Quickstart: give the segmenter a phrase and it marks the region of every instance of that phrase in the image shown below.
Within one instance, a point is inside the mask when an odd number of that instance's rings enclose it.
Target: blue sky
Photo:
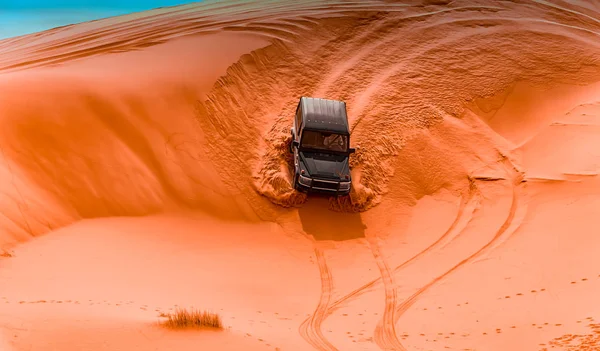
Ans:
[[[158,7],[179,5],[197,1],[191,0],[137,0],[133,1],[121,0],[0,0],[0,39],[12,37],[41,31],[64,25],[78,23],[113,16],[152,9]]]

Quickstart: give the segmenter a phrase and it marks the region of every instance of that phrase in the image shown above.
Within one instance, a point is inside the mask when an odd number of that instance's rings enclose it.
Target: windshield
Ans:
[[[348,136],[340,134],[305,130],[302,137],[301,144],[301,148],[308,148],[320,150],[336,151],[341,152],[347,152],[348,148]]]

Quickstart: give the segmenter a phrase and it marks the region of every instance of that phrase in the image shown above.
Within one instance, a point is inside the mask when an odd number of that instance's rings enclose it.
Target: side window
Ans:
[[[301,129],[302,125],[302,119],[301,108],[300,106],[297,110],[296,115],[296,132],[299,133]]]

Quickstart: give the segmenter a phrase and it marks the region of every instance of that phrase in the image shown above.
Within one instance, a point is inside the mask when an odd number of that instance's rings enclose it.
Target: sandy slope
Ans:
[[[594,2],[568,0],[498,1],[241,1],[207,2],[103,20],[0,41],[1,200],[0,249],[0,350],[243,350],[539,350],[543,349],[592,350],[600,348],[600,307],[595,300],[600,287],[598,264],[600,127],[600,10]],[[291,116],[301,94],[346,100],[353,130],[352,143],[361,147],[351,161],[356,186],[350,197],[337,200],[301,196],[290,189],[286,152]],[[221,332],[170,332],[156,326],[160,314],[178,306],[207,308],[222,314],[227,329]]]

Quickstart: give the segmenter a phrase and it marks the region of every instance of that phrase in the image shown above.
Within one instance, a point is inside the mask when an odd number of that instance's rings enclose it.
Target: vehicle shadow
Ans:
[[[328,209],[328,198],[326,197],[311,195],[298,211],[303,230],[308,235],[313,236],[315,240],[320,241],[326,240],[341,241],[356,239],[365,237],[365,231],[366,227],[363,223],[360,213],[350,213],[333,211]]]

